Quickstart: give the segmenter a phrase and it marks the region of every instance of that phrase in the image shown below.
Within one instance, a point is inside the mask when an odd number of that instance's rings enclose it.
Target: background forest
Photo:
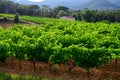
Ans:
[[[75,17],[76,20],[81,21],[92,22],[96,22],[105,20],[109,20],[111,22],[120,22],[120,10],[119,8],[110,10],[109,9],[107,10],[99,10],[91,9],[91,10],[87,8],[82,9],[78,10],[72,10],[67,7],[63,6],[57,6],[53,8],[52,8],[47,5],[42,5],[41,7],[37,5],[25,5],[12,2],[14,1],[6,0],[0,0],[0,13],[8,13],[12,14],[19,13],[21,15],[39,16],[43,17],[47,17],[58,18],[64,16],[71,16]]]

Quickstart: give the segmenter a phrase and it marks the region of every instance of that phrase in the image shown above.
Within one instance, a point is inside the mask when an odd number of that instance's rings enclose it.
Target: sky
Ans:
[[[45,0],[27,0],[29,1],[36,2],[41,2]],[[19,1],[21,0],[17,0]]]
[[[29,1],[36,2],[41,2],[45,0],[27,0]]]

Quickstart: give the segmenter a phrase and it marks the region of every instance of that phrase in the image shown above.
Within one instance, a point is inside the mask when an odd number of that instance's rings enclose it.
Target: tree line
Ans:
[[[112,10],[98,11],[100,10],[90,10],[86,8],[87,9],[79,10],[71,10],[67,7],[63,6],[59,6],[52,8],[51,8],[47,5],[42,5],[41,7],[37,5],[26,5],[15,3],[9,0],[0,0],[0,13],[8,13],[12,14],[19,13],[21,15],[39,16],[43,17],[47,17],[58,18],[62,16],[71,16],[76,17],[74,18],[78,21],[94,22],[103,21],[103,20],[107,20],[111,22],[120,22],[120,9]]]

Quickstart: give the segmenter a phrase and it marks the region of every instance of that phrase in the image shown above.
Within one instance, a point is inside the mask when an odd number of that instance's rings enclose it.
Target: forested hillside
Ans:
[[[80,6],[80,5],[75,6],[78,7],[75,9],[81,9],[86,8],[94,10],[96,9],[99,10],[112,10],[120,8],[120,6],[117,5],[113,3],[108,0],[91,0],[91,1]]]
[[[40,7],[37,5],[24,5],[12,2],[13,1],[5,0],[1,0],[0,5],[0,13],[8,13],[13,14],[17,13],[21,15],[25,15],[36,16],[46,17],[59,18],[63,16],[71,16],[76,17],[74,18],[78,21],[96,22],[98,21],[109,20],[111,22],[120,22],[120,11],[119,9],[115,10],[104,10],[106,11],[92,10],[87,9],[79,10],[71,10],[67,7],[63,6],[58,6],[54,8],[50,8],[48,5],[44,5],[41,7]]]

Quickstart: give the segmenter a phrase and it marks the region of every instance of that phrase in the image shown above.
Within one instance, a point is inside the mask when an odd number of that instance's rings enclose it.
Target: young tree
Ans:
[[[63,10],[60,10],[57,15],[58,18],[64,16],[68,15],[66,14],[68,13]]]
[[[17,12],[14,18],[14,23],[19,23],[19,14]]]

